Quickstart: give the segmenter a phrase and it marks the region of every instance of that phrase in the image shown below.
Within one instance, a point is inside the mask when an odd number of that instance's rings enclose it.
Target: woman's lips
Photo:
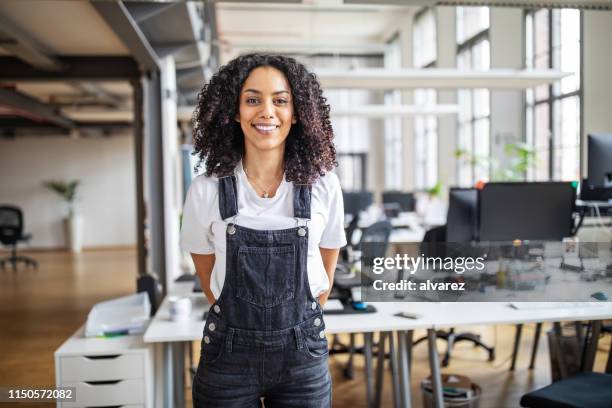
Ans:
[[[279,126],[275,125],[270,125],[257,124],[252,126],[257,130],[257,132],[263,135],[269,135],[273,133]]]

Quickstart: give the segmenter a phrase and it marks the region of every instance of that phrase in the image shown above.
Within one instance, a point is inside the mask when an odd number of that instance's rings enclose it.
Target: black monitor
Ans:
[[[487,183],[479,193],[479,216],[478,237],[479,241],[511,241],[516,239],[525,240],[558,240],[572,235],[573,223],[572,214],[574,209],[576,194],[575,188],[571,182],[518,182],[516,183]]]
[[[390,204],[395,203],[400,205],[401,211],[410,212],[415,211],[415,198],[413,193],[406,192],[392,191],[386,191],[382,193],[382,200],[383,204]]]
[[[607,134],[589,134],[588,137],[588,185],[596,187],[612,187],[612,133]]]
[[[449,204],[447,216],[446,233],[446,241],[453,243],[468,243],[476,239],[476,233],[478,218],[478,190],[474,188],[451,188],[449,194]]]
[[[369,191],[363,191],[349,192],[343,191],[344,210],[345,214],[349,214],[356,215],[361,211],[366,210],[373,202],[373,193]]]

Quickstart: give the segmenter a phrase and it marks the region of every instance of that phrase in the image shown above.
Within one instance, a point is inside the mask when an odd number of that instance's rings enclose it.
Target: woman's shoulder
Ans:
[[[192,180],[189,188],[190,194],[195,196],[199,199],[213,198],[218,192],[218,178],[213,176],[207,176],[202,174],[197,176]]]
[[[334,172],[328,172],[323,176],[319,177],[316,182],[312,185],[313,190],[317,190],[329,196],[332,196],[336,194],[341,193],[341,189],[339,180],[337,176]]]

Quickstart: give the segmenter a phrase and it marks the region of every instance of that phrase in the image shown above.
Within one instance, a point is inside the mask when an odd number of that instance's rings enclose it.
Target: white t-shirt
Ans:
[[[193,180],[189,189],[184,206],[180,241],[182,250],[197,254],[215,254],[215,264],[212,272],[210,288],[215,298],[219,297],[225,280],[226,264],[226,223],[220,216],[217,178],[200,175]],[[344,226],[344,213],[342,195],[338,177],[333,173],[328,173],[313,184],[311,199],[311,218],[308,222],[309,234],[307,264],[307,271],[311,292],[315,298],[329,289],[330,285],[322,260],[319,248],[339,248],[346,245]],[[257,230],[271,230],[292,228],[296,226],[296,220],[293,215],[293,184],[283,179],[273,198],[263,198],[258,195],[248,181],[241,164],[238,164],[235,172],[237,180],[238,210],[236,224]]]

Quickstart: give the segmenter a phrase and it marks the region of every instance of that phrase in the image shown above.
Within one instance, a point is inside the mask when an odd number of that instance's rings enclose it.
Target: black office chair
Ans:
[[[441,363],[445,368],[449,364],[453,347],[456,342],[463,341],[468,341],[486,350],[489,354],[488,361],[493,361],[495,357],[495,348],[487,346],[481,339],[481,336],[470,332],[466,332],[456,333],[453,327],[449,331],[437,330],[437,337],[447,341],[447,348]],[[447,256],[446,251],[446,226],[439,226],[428,230],[425,235],[421,244],[420,251],[425,257],[439,257],[444,258]],[[423,341],[427,340],[427,337],[422,337],[414,342],[415,345]]]
[[[0,260],[0,266],[3,270],[6,263],[11,264],[13,271],[17,272],[17,264],[22,261],[27,266],[37,267],[37,261],[29,257],[17,255],[17,246],[19,241],[27,242],[32,238],[31,234],[24,234],[23,229],[23,213],[19,207],[8,205],[2,205],[0,208],[0,242],[4,245],[11,247],[11,255]]]
[[[360,239],[359,243],[355,245],[355,250],[360,251],[367,250],[368,259],[385,256],[388,248],[390,235],[393,227],[389,221],[384,220],[373,224],[364,230]],[[352,288],[361,286],[363,277],[353,273],[353,263],[339,262],[335,275],[334,282],[334,290],[338,298],[346,300],[350,298]],[[344,353],[349,353],[349,359],[343,371],[344,377],[348,379],[354,379],[353,362],[354,353],[363,353],[363,348],[355,348],[355,334],[350,332],[349,337],[350,341],[348,346],[340,342],[337,335],[333,336],[330,352],[333,354]],[[356,260],[353,262],[360,262],[360,260]]]
[[[609,408],[612,404],[612,345],[608,354],[608,358],[605,373],[589,372],[581,372],[558,381],[545,387],[530,392],[522,397],[520,401],[520,406],[530,408]],[[587,371],[592,369],[589,366]],[[583,363],[585,357],[583,353]]]

